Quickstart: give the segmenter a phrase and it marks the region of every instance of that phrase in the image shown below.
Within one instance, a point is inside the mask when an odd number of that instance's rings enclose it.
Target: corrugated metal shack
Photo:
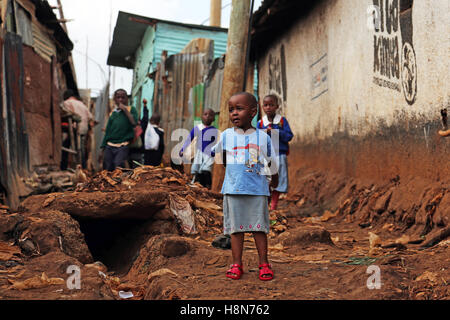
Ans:
[[[213,41],[205,39],[195,39],[188,44],[180,53],[172,55],[166,58],[167,52],[164,51],[161,58],[161,64],[159,64],[153,76],[155,84],[153,111],[159,113],[164,121],[160,124],[166,132],[165,141],[168,152],[178,141],[171,141],[171,133],[177,129],[181,129],[191,130],[194,124],[199,122],[205,105],[205,81],[210,70],[214,45]]]
[[[12,208],[17,207],[20,197],[29,192],[22,181],[35,167],[48,166],[59,166],[61,159],[61,129],[60,104],[64,90],[70,88],[78,92],[73,68],[69,61],[73,45],[47,1],[39,0],[1,0],[0,5],[1,13],[0,48],[2,56],[0,67],[2,74],[1,83],[2,87],[0,105],[1,110],[0,125],[0,193],[4,199],[0,201],[5,202]]]
[[[166,132],[165,136],[166,152],[170,155],[172,148],[181,141],[171,141],[172,132],[176,129],[185,129],[190,131],[194,125],[201,123],[201,114],[205,108],[212,108],[216,113],[216,120],[214,124],[217,128],[220,108],[225,56],[227,44],[227,29],[212,27],[185,24],[148,18],[120,12],[115,29],[113,43],[110,50],[108,61],[110,65],[135,69],[132,88],[132,102],[137,109],[141,109],[141,103],[144,98],[149,102],[150,113],[157,112],[161,115],[162,121],[161,125]],[[249,69],[247,83],[248,92],[257,92],[257,74],[252,65]]]
[[[191,40],[199,38],[210,39],[214,41],[213,52],[210,63],[214,58],[218,58],[225,53],[227,44],[227,29],[200,25],[186,24],[140,16],[124,12],[119,12],[114,32],[113,40],[108,59],[108,65],[123,67],[134,70],[134,75],[132,89],[132,102],[140,112],[142,100],[146,98],[152,113],[155,83],[152,78],[158,67],[158,63],[163,69],[163,58],[180,53]],[[191,87],[196,84],[191,82]]]

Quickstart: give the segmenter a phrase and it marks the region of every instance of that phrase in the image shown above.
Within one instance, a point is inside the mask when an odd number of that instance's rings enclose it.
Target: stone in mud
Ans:
[[[18,224],[20,224],[24,219],[22,215],[18,214],[13,214],[15,215],[0,215],[0,241],[7,241],[13,238],[14,237],[14,233]]]
[[[187,253],[190,249],[190,245],[184,239],[180,238],[170,238],[163,240],[163,241],[161,245],[161,254],[166,257],[174,257],[181,256]]]
[[[333,244],[330,234],[325,228],[317,226],[304,226],[291,230],[279,236],[279,242],[285,246],[300,246],[312,244],[316,243]]]

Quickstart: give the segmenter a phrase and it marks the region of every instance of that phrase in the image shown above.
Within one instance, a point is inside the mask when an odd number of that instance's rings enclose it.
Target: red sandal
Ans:
[[[273,279],[274,275],[273,271],[270,264],[266,263],[259,265],[259,279],[263,281],[268,281]]]
[[[227,272],[226,275],[229,278],[235,280],[239,280],[244,272],[242,266],[238,264],[233,264]]]

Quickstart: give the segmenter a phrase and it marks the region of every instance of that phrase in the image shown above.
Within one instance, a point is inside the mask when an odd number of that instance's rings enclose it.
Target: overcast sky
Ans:
[[[61,0],[65,18],[74,20],[67,23],[69,36],[74,44],[73,57],[75,66],[78,85],[80,89],[88,87],[92,89],[92,95],[97,96],[98,92],[105,86],[108,76],[108,67],[106,63],[111,39],[109,37],[111,24],[111,38],[115,27],[119,11],[123,11],[144,16],[185,23],[209,25],[210,5],[210,0],[75,0]],[[119,87],[131,92],[132,70],[111,67],[111,81],[112,85],[111,92]],[[222,0],[222,27],[228,28],[231,9],[231,0]],[[262,0],[255,0],[255,11],[261,4]],[[57,0],[49,0],[50,5],[57,5]],[[55,13],[59,16],[57,9]]]

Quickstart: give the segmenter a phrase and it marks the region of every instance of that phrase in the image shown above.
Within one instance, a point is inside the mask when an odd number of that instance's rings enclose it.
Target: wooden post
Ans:
[[[60,16],[60,20],[62,20],[61,26],[66,33],[68,33],[66,22],[67,21],[65,18],[62,5],[61,0],[57,0],[58,8]],[[68,60],[73,76],[75,84],[77,84],[77,80],[76,75],[72,54],[70,54],[68,58]]]
[[[246,80],[244,68],[246,59],[248,36],[248,32],[250,20],[250,0],[233,0],[228,37],[227,49],[225,63],[224,74],[221,97],[219,121],[219,130],[222,132],[230,127],[228,108],[228,101],[231,96],[242,91]],[[222,164],[214,164],[212,188],[215,192],[220,191],[223,181],[225,171]]]
[[[222,1],[220,0],[211,0],[210,5],[210,26],[217,27],[221,27],[221,11],[222,11],[221,7]]]
[[[73,121],[71,116],[70,115],[68,119],[69,129],[70,147],[71,150],[77,150],[75,143],[75,139],[73,127]],[[78,162],[78,153],[77,155],[77,164]]]

